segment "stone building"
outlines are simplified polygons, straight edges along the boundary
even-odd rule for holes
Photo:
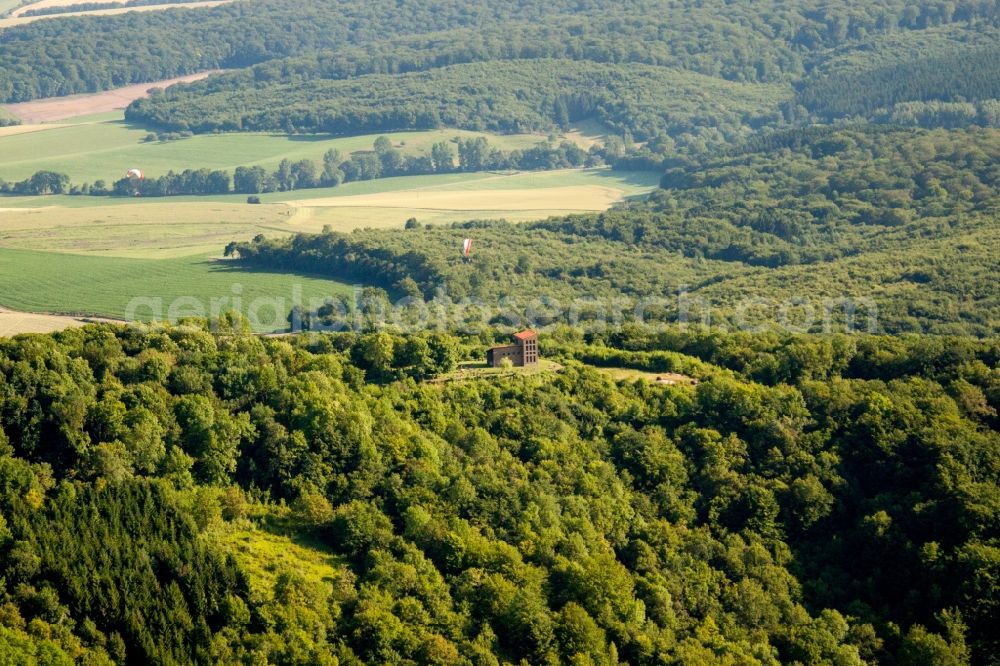
[[[519,367],[537,364],[539,359],[538,342],[537,333],[531,330],[523,330],[513,335],[515,344],[491,348],[487,353],[487,364],[492,367],[499,367],[504,359],[510,359],[513,365]]]

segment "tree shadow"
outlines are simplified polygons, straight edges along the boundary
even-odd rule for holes
[[[346,284],[340,279],[329,275],[290,269],[277,268],[245,264],[236,259],[228,258],[208,258],[200,262],[212,272],[240,274],[264,274],[290,276],[335,282]]]
[[[606,179],[610,186],[612,183],[637,187],[649,187],[654,188],[659,186],[661,173],[657,171],[618,171],[611,169],[594,169],[590,173],[597,178]]]

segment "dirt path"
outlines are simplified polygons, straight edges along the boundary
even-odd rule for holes
[[[0,128],[0,132],[7,129],[13,134],[19,133],[18,128],[22,131],[35,131],[47,128],[39,127],[35,130],[25,128],[37,124],[123,109],[133,101],[147,96],[150,89],[168,87],[172,84],[198,81],[222,70],[213,70],[170,79],[133,85],[97,93],[38,99],[32,101],[6,105],[5,110],[29,125],[16,126],[9,128]]]
[[[13,10],[9,14],[10,18],[17,18],[21,16],[26,12],[31,10],[48,9],[54,7],[65,7],[76,4],[80,4],[85,1],[89,4],[109,4],[117,2],[122,2],[123,0],[38,0],[40,1],[21,6]]]
[[[0,19],[0,29],[23,25],[37,21],[56,18],[91,16],[104,16],[117,15],[132,12],[162,11],[166,9],[181,8],[200,8],[211,7],[229,3],[235,0],[207,0],[199,2],[174,4],[150,5],[84,11],[80,12],[35,16],[19,16]],[[80,0],[68,4],[79,4],[83,2],[88,2],[92,0]],[[35,8],[37,5],[31,5],[22,9]]]

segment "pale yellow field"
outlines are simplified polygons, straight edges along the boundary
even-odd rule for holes
[[[596,120],[588,119],[589,120],[580,121],[572,125],[563,135],[565,139],[569,140],[585,149],[588,149],[597,144],[603,144],[609,133],[609,128]]]
[[[67,126],[62,124],[28,124],[26,125],[17,125],[4,127],[0,127],[0,138],[4,137],[56,129]]]
[[[168,259],[210,253],[217,256],[230,241],[248,239],[258,234],[271,236],[302,232],[320,232],[326,227],[345,232],[361,228],[401,228],[410,217],[422,224],[440,225],[471,219],[505,219],[514,223],[579,212],[605,210],[628,195],[644,189],[604,172],[562,171],[475,175],[463,180],[413,180],[422,184],[408,189],[364,191],[382,185],[376,181],[346,185],[342,195],[269,202],[251,207],[237,194],[218,201],[151,199],[131,201],[111,200],[106,204],[89,197],[36,198],[35,207],[0,207],[0,248],[150,259]],[[350,188],[363,193],[349,195]],[[404,186],[402,179],[394,186]],[[302,197],[306,191],[293,193]]]
[[[165,88],[176,83],[191,82],[203,79],[220,70],[213,70],[159,81],[128,86],[98,93],[39,99],[27,102],[6,105],[3,110],[25,122],[34,124],[0,128],[0,137],[32,131],[54,129],[66,126],[53,124],[37,125],[42,123],[107,112],[125,108],[133,101],[147,96],[150,89],[157,88]]]
[[[171,258],[211,252],[220,254],[227,243],[235,239],[246,239],[260,233],[268,235],[293,233],[296,229],[289,223],[294,211],[284,204],[249,206],[245,204],[216,202],[196,203],[144,202],[133,206],[112,205],[81,208],[45,208],[0,209],[0,247],[110,256],[152,258]]]
[[[591,366],[592,368],[616,381],[623,381],[632,382],[638,380],[643,380],[652,383],[667,385],[677,385],[688,386],[697,384],[698,380],[682,374],[664,372],[656,373],[627,368],[612,368]]]
[[[328,227],[335,231],[346,232],[361,228],[401,228],[408,218],[415,218],[422,224],[448,224],[469,219],[505,219],[514,223],[579,212],[578,209],[528,209],[434,210],[400,207],[361,206],[293,207],[281,203],[250,206],[240,203],[144,203],[133,206],[112,205],[81,208],[0,208],[0,248],[39,250],[77,254],[146,258],[174,258],[209,252],[218,253],[232,240],[244,240],[259,234],[269,236],[303,232],[317,233]]]
[[[415,218],[420,224],[443,225],[475,219],[492,220],[502,219],[511,222],[524,222],[571,214],[578,211],[565,209],[493,210],[434,210],[411,208],[345,207],[297,208],[294,215],[289,221],[295,231],[318,233],[327,227],[337,232],[347,232],[361,228],[381,229],[400,228],[409,218]]]
[[[202,2],[192,3],[153,5],[98,10],[37,16],[23,16],[0,19],[0,29],[23,25],[45,19],[87,16],[107,16],[135,12],[161,11],[166,9],[181,8],[189,9],[211,7],[232,2],[235,0],[207,0]]]
[[[0,337],[8,337],[24,333],[48,333],[74,327],[83,326],[85,322],[77,318],[65,316],[34,314],[16,312],[0,308]]]
[[[567,186],[534,189],[463,190],[451,191],[447,190],[392,192],[374,194],[297,200],[288,202],[292,207],[335,207],[421,210],[432,211],[495,211],[501,209],[509,211],[534,211],[545,210],[590,211],[605,210],[622,198],[623,192],[615,188],[596,186]]]

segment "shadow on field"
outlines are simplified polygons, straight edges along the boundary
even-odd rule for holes
[[[616,171],[609,168],[588,170],[590,175],[607,181],[607,186],[612,187],[616,185],[626,185],[638,187],[658,187],[661,174],[655,171]]]
[[[209,268],[211,272],[235,274],[263,274],[291,276],[333,282],[340,284],[349,284],[329,275],[305,272],[291,269],[253,266],[242,264],[237,259],[223,258],[208,258],[201,263]]]
[[[283,138],[289,141],[298,142],[313,142],[330,141],[331,139],[344,138],[350,135],[341,135],[324,133],[316,134],[296,134],[275,133],[268,135],[274,137]]]

